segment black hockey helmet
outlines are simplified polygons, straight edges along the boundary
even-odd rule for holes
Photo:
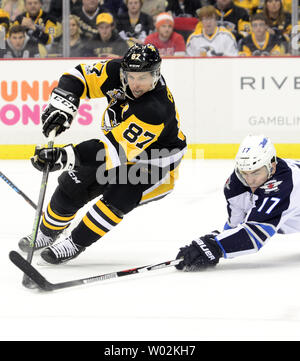
[[[135,44],[130,48],[124,56],[121,65],[123,71],[130,72],[140,72],[155,71],[160,69],[161,62],[161,58],[157,49],[154,45],[150,44]]]
[[[159,80],[160,76],[160,72],[161,58],[157,49],[154,45],[150,44],[143,45],[139,44],[135,44],[130,48],[124,56],[121,62],[120,77],[124,91],[126,96],[133,99],[128,90],[128,81],[127,72],[150,72],[153,78],[152,89],[154,89]]]

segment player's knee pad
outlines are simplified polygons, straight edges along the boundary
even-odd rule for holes
[[[87,184],[77,177],[76,172],[70,171],[66,171],[61,174],[58,179],[59,186],[60,190],[69,200],[69,202],[73,203],[76,207],[80,208],[87,203],[90,199],[89,194],[87,188]]]
[[[75,199],[70,197],[65,191],[65,189],[59,185],[56,189],[52,196],[50,203],[50,206],[52,210],[58,214],[63,215],[71,215],[77,212],[79,208],[81,208],[82,204]]]

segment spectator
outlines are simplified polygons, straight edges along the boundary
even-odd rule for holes
[[[126,6],[127,4],[128,11],[120,15],[117,25],[117,28],[121,37],[128,42],[131,47],[135,43],[143,44],[146,37],[150,32],[154,30],[153,20],[152,17],[141,11],[141,8],[143,4],[143,0],[125,0]]]
[[[35,39],[29,37],[26,33],[26,28],[21,25],[15,25],[10,28],[9,32],[9,36],[5,43],[6,48],[4,53],[3,58],[38,58],[46,55],[45,47],[44,49]],[[44,51],[42,54],[42,47]]]
[[[250,15],[255,14],[260,4],[260,0],[233,0],[234,5],[244,8],[248,13]]]
[[[70,35],[70,57],[80,57],[84,56],[82,50],[84,46],[83,39],[81,35],[81,32],[79,20],[75,15],[70,15],[69,17]],[[56,56],[62,56],[63,52],[63,48],[62,37],[60,37],[58,41],[55,40],[51,45],[48,55],[53,57]]]
[[[166,11],[171,12],[174,18],[179,16],[184,17],[197,17],[197,12],[196,14],[197,9],[201,8],[201,1],[199,0],[168,0],[167,3],[166,7]]]
[[[63,12],[62,4],[62,0],[51,0],[50,3],[49,10],[49,14],[55,18],[60,22],[62,21],[62,10]],[[80,10],[82,6],[82,0],[70,0],[70,12],[71,14],[75,12],[76,11],[80,11]]]
[[[5,39],[7,38],[9,26],[9,15],[7,12],[0,8],[0,58],[2,58],[5,52]]]
[[[113,17],[110,13],[102,13],[97,16],[96,22],[98,33],[87,45],[84,49],[85,56],[96,57],[109,57],[114,58],[119,57],[124,55],[128,49],[128,45],[126,41],[121,38],[115,29],[115,25]]]
[[[141,10],[145,13],[153,17],[157,16],[158,14],[166,11],[166,7],[165,5],[166,1],[164,0],[144,0],[143,3],[142,9]]]
[[[173,16],[166,12],[163,12],[157,16],[155,25],[157,31],[147,36],[145,40],[145,44],[150,43],[156,46],[160,53],[160,56],[184,56],[186,47],[185,42],[183,36],[173,31],[174,25],[174,21]]]
[[[194,32],[189,38],[187,43],[186,52],[188,56],[237,56],[238,54],[237,46],[235,38],[233,34],[225,28],[217,26],[217,18],[216,9],[211,5],[202,7],[198,13],[199,18],[202,23],[202,28],[199,32]]]
[[[82,36],[85,40],[89,40],[93,38],[93,36],[97,34],[96,18],[100,13],[107,12],[106,8],[99,4],[99,0],[82,0],[82,8],[76,8],[71,14],[78,16],[80,23],[80,27],[82,32]]]
[[[9,26],[10,26],[10,22],[9,13],[0,8],[0,31],[2,31],[4,29],[6,35],[8,34]]]
[[[3,10],[9,13],[9,17],[11,22],[15,21],[16,17],[25,11],[25,9],[24,0],[3,0],[2,2],[2,6],[1,6]]]
[[[104,6],[115,18],[122,13],[127,12],[128,9],[123,0],[104,0],[103,6],[104,4]]]
[[[218,26],[223,26],[233,33],[238,40],[246,36],[250,33],[250,20],[248,12],[244,8],[234,5],[233,0],[217,0],[215,6],[217,13]]]
[[[168,0],[167,3],[166,10],[172,14],[174,18],[174,30],[183,36],[185,41],[187,41],[188,37],[192,34],[195,29],[195,27],[198,22],[197,13],[197,9],[201,8],[201,0]]]
[[[285,43],[286,46],[290,40],[290,35],[292,27],[291,22],[291,14],[284,11],[283,5],[281,0],[265,0],[263,9],[263,13],[267,21],[268,31],[272,34],[276,35],[281,42]]]
[[[278,39],[275,35],[268,32],[268,28],[265,17],[260,13],[253,15],[251,22],[251,27],[252,31],[251,34],[244,38],[239,42],[239,55],[246,56],[271,56],[284,54],[284,48],[280,44]]]
[[[16,19],[13,25],[21,25],[25,27],[28,35],[36,40],[40,43],[44,45],[49,45],[58,34],[58,24],[56,20],[52,17],[42,10],[41,0],[25,0],[25,7],[26,11],[19,15]]]

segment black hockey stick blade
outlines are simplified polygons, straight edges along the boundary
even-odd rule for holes
[[[9,259],[41,289],[45,291],[51,291],[75,286],[88,284],[93,282],[102,281],[106,280],[139,273],[165,268],[171,266],[175,266],[183,260],[179,259],[164,262],[152,265],[138,267],[126,270],[119,271],[85,278],[63,282],[54,284],[46,280],[46,278],[40,273],[16,251],[11,251],[9,254]]]
[[[17,252],[12,250],[9,254],[9,256],[10,260],[28,277],[40,288],[46,291],[50,291],[54,288],[52,288],[52,284],[45,279],[34,267]]]

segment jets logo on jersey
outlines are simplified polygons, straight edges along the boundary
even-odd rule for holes
[[[229,190],[230,190],[230,186],[231,178],[230,176],[225,183],[225,186],[224,187],[228,189]]]
[[[272,192],[277,192],[279,189],[279,185],[283,182],[281,181],[271,180],[267,182],[262,186],[260,188],[264,190],[265,194],[268,194]]]

